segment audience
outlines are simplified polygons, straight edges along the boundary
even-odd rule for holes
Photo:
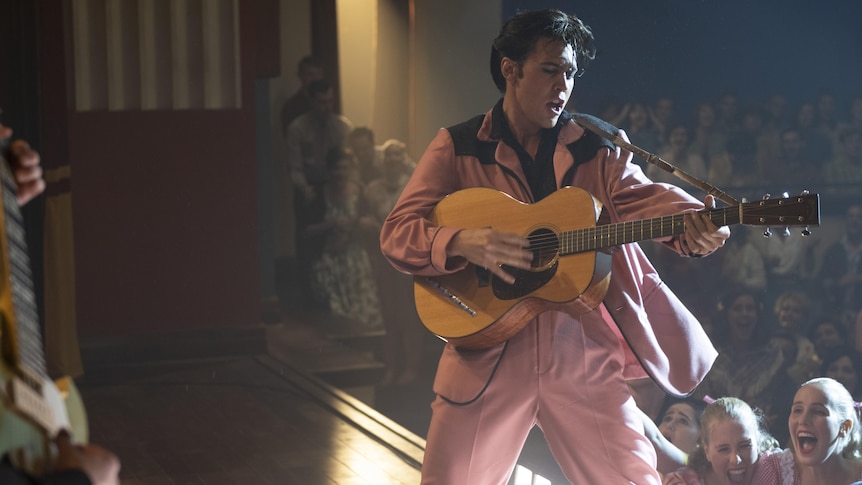
[[[420,322],[414,306],[412,277],[396,270],[383,256],[379,249],[371,251],[377,281],[381,296],[380,301],[385,333],[383,345],[384,376],[379,384],[383,386],[412,384],[417,378],[422,364],[423,354],[422,350],[424,330]],[[393,207],[409,177],[412,168],[406,153],[406,146],[403,142],[393,139],[384,143],[383,150],[382,176],[365,186],[365,197],[368,202],[377,233]]]
[[[779,417],[767,423],[771,431],[778,428],[781,416],[787,402],[795,389],[795,385],[783,372],[784,357],[778,345],[771,341],[772,326],[758,296],[751,291],[738,289],[730,292],[722,298],[715,324],[713,340],[719,350],[719,355],[709,373],[695,392],[696,397],[737,397],[762,410],[766,415]]]
[[[287,129],[287,164],[290,169],[298,206],[302,200],[308,201],[315,197],[315,192],[326,179],[327,173],[325,158],[331,150],[342,146],[348,133],[352,128],[351,122],[345,117],[334,112],[335,95],[333,87],[326,80],[317,80],[310,83],[307,89],[312,101],[311,109],[291,122]]]
[[[310,284],[314,294],[333,314],[347,318],[368,330],[382,330],[382,322],[378,293],[367,249],[369,243],[374,238],[376,226],[368,211],[361,187],[355,180],[356,160],[351,151],[334,147],[327,156],[326,162],[328,177],[321,189],[303,208],[303,219],[299,223],[299,233],[308,245],[311,262]]]
[[[717,116],[715,108],[713,104],[709,102],[702,102],[697,109],[693,133],[692,142],[690,148],[691,151],[698,154],[704,160],[709,161],[725,152],[727,144],[727,138],[716,125],[717,120]]]
[[[820,271],[824,299],[835,312],[839,312],[843,320],[849,323],[862,307],[862,203],[854,203],[846,208],[844,220],[844,228],[842,237],[827,248],[824,255]]]
[[[669,132],[667,143],[659,152],[658,156],[676,167],[692,176],[702,180],[706,178],[707,174],[706,164],[700,155],[690,150],[690,140],[688,127],[684,124],[674,124]],[[657,182],[678,183],[678,179],[672,174],[665,171],[656,165],[651,164],[647,168],[646,173],[649,178]],[[693,192],[693,188],[682,186],[683,189]]]
[[[811,303],[806,294],[799,291],[786,291],[778,296],[775,302],[773,310],[778,326],[795,337],[797,342],[797,349],[796,360],[790,366],[788,371],[797,383],[802,383],[815,376],[819,366],[813,343],[807,338],[808,323],[811,313]]]
[[[767,276],[762,253],[757,248],[752,241],[752,229],[746,226],[740,226],[733,229],[733,237],[729,238],[721,252],[715,255],[721,260],[720,271],[724,284],[730,287],[740,287],[757,292],[765,292],[767,284]]]

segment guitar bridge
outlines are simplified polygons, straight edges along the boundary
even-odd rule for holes
[[[11,397],[11,404],[13,408],[27,415],[31,419],[40,427],[47,430],[55,430],[57,426],[52,410],[41,393],[42,389],[36,388],[32,385],[19,378],[13,378],[10,384],[9,393]]]

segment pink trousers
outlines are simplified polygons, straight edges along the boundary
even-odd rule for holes
[[[495,373],[480,397],[466,404],[454,404],[438,394],[432,405],[432,415],[422,472],[422,485],[506,485],[530,430],[536,424],[542,429],[551,451],[567,478],[574,484],[626,484],[651,485],[661,483],[655,468],[656,455],[652,445],[644,436],[639,412],[623,378],[624,352],[616,336],[596,311],[576,320],[555,312],[544,313],[510,340]],[[443,376],[449,380],[460,376]]]

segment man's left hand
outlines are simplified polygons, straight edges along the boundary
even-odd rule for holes
[[[709,218],[705,213],[690,212],[685,214],[685,242],[692,255],[700,256],[708,254],[721,247],[730,235],[730,229],[726,226],[717,227]],[[713,196],[707,195],[704,200],[705,207],[710,209],[715,207],[715,200]]]

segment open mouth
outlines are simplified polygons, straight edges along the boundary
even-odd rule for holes
[[[727,475],[729,482],[734,483],[744,483],[746,470],[745,468],[739,469],[727,470]]]
[[[797,440],[798,444],[799,452],[803,454],[809,454],[813,452],[816,446],[818,440],[813,434],[805,432],[801,432],[797,434]]]
[[[547,104],[553,112],[558,115],[562,113],[564,106],[564,105],[563,101],[559,101],[555,102],[551,102]]]

